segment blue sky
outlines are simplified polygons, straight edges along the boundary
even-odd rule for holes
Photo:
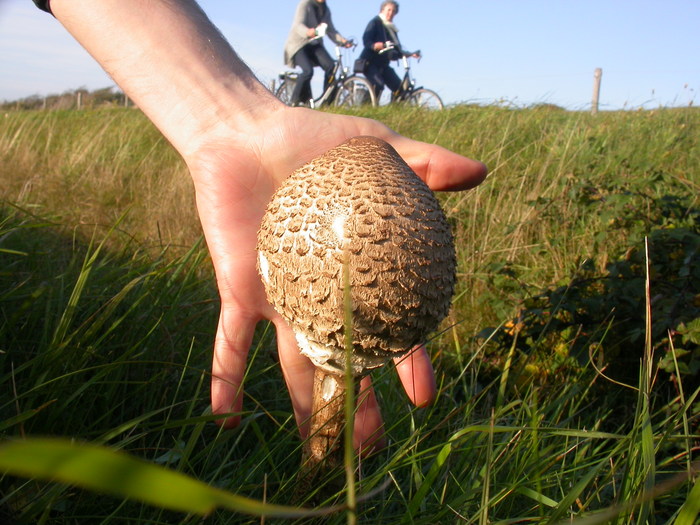
[[[603,68],[600,109],[700,105],[700,0],[483,0],[479,1],[445,0],[401,0],[396,22],[403,45],[410,49],[420,48],[424,58],[412,69],[419,83],[438,91],[446,103],[466,102],[484,104],[500,102],[523,106],[540,103],[557,104],[572,110],[590,108],[595,68]],[[94,89],[115,85],[52,17],[36,9],[30,0],[0,0],[0,100],[11,100],[35,94],[46,95],[83,87]],[[297,0],[203,0],[199,3],[242,57],[263,81],[268,82],[283,69],[282,50]],[[344,36],[360,40],[367,21],[378,12],[380,0],[328,0],[336,26]]]

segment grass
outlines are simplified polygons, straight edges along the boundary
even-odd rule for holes
[[[357,522],[386,523],[691,523],[697,518],[699,393],[695,321],[698,317],[698,215],[700,111],[689,109],[589,114],[546,108],[519,109],[459,106],[440,113],[409,112],[387,107],[362,111],[399,131],[487,162],[490,178],[475,191],[440,196],[458,240],[459,283],[450,320],[430,344],[439,385],[438,402],[422,410],[410,407],[389,367],[373,374],[391,443],[384,451],[357,464]],[[74,112],[8,112],[0,129],[0,339],[0,430],[5,438],[61,437],[124,451],[168,472],[185,474],[218,489],[277,505],[288,505],[293,499],[301,446],[275,355],[273,330],[261,324],[250,355],[242,426],[223,432],[212,422],[208,402],[210,350],[217,320],[218,298],[194,208],[191,186],[184,165],[143,116],[133,108]],[[201,515],[135,499],[132,493],[78,489],[70,476],[57,483],[5,475],[0,482],[0,515],[19,523],[200,523]],[[263,522],[262,518],[220,507],[204,521],[210,523]],[[342,510],[322,519],[340,524],[349,518]]]

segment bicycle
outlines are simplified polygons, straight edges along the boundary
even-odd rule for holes
[[[336,59],[331,79],[321,95],[308,101],[309,107],[314,108],[332,105],[338,107],[356,107],[367,104],[374,106],[378,104],[372,86],[366,78],[356,75],[349,75],[349,68],[343,64],[343,54],[340,46],[336,45]],[[298,71],[286,71],[279,74],[280,85],[275,91],[275,95],[285,104],[290,105],[291,97],[298,78]],[[353,50],[357,44],[352,43]]]
[[[390,98],[386,103],[404,103],[408,105],[422,108],[440,110],[444,109],[444,105],[439,95],[433,90],[420,86],[416,86],[416,82],[410,73],[410,64],[408,59],[416,56],[419,60],[421,57],[420,50],[413,52],[408,52],[400,50],[402,64],[405,72],[400,87],[396,92],[391,93]],[[380,54],[396,48],[390,45],[380,51]],[[377,100],[379,106],[382,104],[381,100]]]

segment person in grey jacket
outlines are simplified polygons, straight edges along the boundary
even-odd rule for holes
[[[334,66],[334,62],[322,43],[323,36],[328,36],[334,43],[349,48],[352,44],[337,31],[332,21],[330,10],[325,0],[301,0],[298,4],[293,22],[284,49],[284,63],[290,67],[299,66],[302,71],[299,75],[290,100],[291,105],[297,105],[312,99],[311,82],[314,67],[320,67],[325,71],[324,84],[324,89],[329,85]]]

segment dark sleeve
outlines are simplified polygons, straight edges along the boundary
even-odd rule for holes
[[[366,49],[372,50],[372,47],[375,42],[384,41],[383,36],[380,31],[381,27],[378,25],[382,23],[377,17],[373,17],[368,24],[363,35],[363,44]]]
[[[33,0],[33,1],[38,8],[45,11],[49,13],[51,13],[50,7],[49,2],[50,4],[50,0]]]

